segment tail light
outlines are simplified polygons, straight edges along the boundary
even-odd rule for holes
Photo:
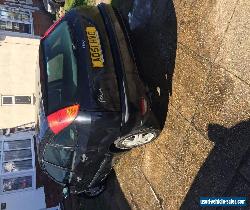
[[[54,23],[54,24],[49,27],[49,28],[42,37],[41,39],[43,40],[44,39],[49,35],[60,22],[64,16],[63,16],[60,18],[55,22]]]
[[[148,106],[147,101],[143,96],[140,100],[140,107],[141,111],[140,109],[142,115],[145,115],[146,111],[147,113]]]
[[[49,127],[53,132],[54,134],[58,134],[59,132],[65,128],[70,125],[77,116],[79,111],[79,105],[74,105],[62,109],[51,114],[47,117]]]

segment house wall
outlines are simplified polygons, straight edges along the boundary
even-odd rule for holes
[[[35,121],[35,107],[37,104],[35,98],[36,74],[38,73],[37,68],[38,59],[39,39],[45,32],[53,22],[51,16],[43,10],[43,4],[41,0],[0,0],[0,5],[2,9],[22,13],[28,13],[28,19],[25,23],[23,19],[19,20],[23,24],[28,24],[32,27],[30,32],[20,33],[20,29],[18,32],[13,32],[14,24],[18,23],[16,19],[0,16],[1,21],[6,21],[6,27],[4,30],[0,30],[0,128],[11,128]],[[40,188],[36,189],[36,172],[34,167],[34,171],[32,171],[33,185],[32,189],[26,189],[19,192],[8,193],[2,192],[0,196],[0,204],[5,202],[7,206],[7,210],[31,210],[46,209],[44,188]],[[3,96],[9,96],[13,97],[18,96],[31,96],[31,104],[13,104],[9,105],[3,104]],[[2,174],[0,177],[0,189],[3,189],[2,181],[7,174]],[[13,26],[12,31],[7,27],[7,21],[12,22]],[[20,171],[18,175],[25,175],[29,172]],[[17,176],[14,172],[10,172],[7,176]],[[34,154],[31,159],[35,161]],[[32,145],[32,151],[34,151],[34,145]],[[0,141],[1,139],[1,131],[0,133]],[[4,161],[3,156],[2,157],[2,161]],[[55,206],[57,204],[49,206]]]
[[[35,190],[24,191],[21,193],[14,193],[4,194],[0,196],[0,203],[6,203],[6,210],[38,210],[45,209],[46,207],[45,200],[44,189],[43,188],[39,188]]]
[[[50,15],[46,13],[43,7],[43,2],[39,0],[19,0],[19,2],[12,0],[0,0],[1,8],[9,9],[7,10],[12,12],[14,8],[18,12],[27,12],[31,15],[29,21],[32,29],[30,34],[26,33],[22,33],[3,30],[0,30],[0,128],[9,128],[35,121],[35,98],[33,97],[35,89],[35,73],[38,56],[39,40],[40,36],[42,36],[52,23],[52,19]],[[2,96],[19,96],[31,96],[32,101],[31,104],[25,104],[3,105],[3,100]],[[6,21],[6,17],[1,16],[0,19]],[[17,22],[10,18],[9,21]]]
[[[35,76],[36,64],[38,57],[39,39],[34,39],[8,36],[1,39],[5,39],[0,42],[0,96],[6,95],[10,96],[21,95],[33,96],[35,89]],[[9,128],[13,127],[34,121],[35,117],[35,107],[33,103],[31,104],[22,104],[4,105],[0,105],[0,128]]]

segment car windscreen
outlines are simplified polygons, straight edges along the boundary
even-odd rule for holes
[[[63,21],[55,28],[53,32],[48,35],[42,42],[43,52],[43,57],[45,64],[44,66],[46,70],[47,76],[47,110],[49,114],[59,109],[76,103],[77,81],[77,63],[75,55],[76,48],[75,47],[71,37],[71,32],[67,21]]]

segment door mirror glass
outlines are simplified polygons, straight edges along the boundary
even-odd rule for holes
[[[62,192],[64,199],[67,199],[69,196],[69,188],[68,187],[64,187]]]

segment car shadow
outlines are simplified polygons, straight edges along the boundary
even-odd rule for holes
[[[177,45],[177,23],[174,5],[172,0],[130,0],[126,1],[118,0],[113,0],[111,4],[119,10],[129,31],[132,47],[134,51],[136,61],[139,73],[142,79],[151,91],[152,104],[152,108],[161,125],[162,129],[164,126],[168,109],[169,97],[172,93],[172,78],[175,66],[176,51]]]
[[[250,120],[244,121],[230,128],[226,128],[222,126],[215,124],[208,125],[208,138],[215,143],[214,147],[197,174],[190,188],[180,209],[184,210],[189,209],[201,209],[199,202],[199,197],[231,197],[229,196],[237,197],[241,196],[244,197],[248,197],[248,203],[250,199],[250,146]],[[240,208],[244,210],[244,207]],[[221,207],[216,209],[222,209]]]
[[[113,169],[107,180],[106,190],[98,196],[93,198],[89,198],[82,196],[72,196],[68,198],[68,199],[64,201],[64,206],[65,210],[129,210],[131,209],[121,189],[115,173]]]

